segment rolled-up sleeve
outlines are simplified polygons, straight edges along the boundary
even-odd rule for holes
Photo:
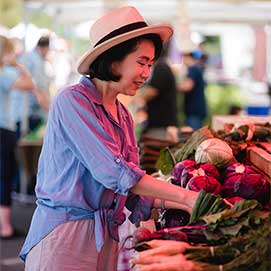
[[[126,201],[126,206],[129,211],[131,211],[131,213],[129,217],[129,220],[133,223],[138,223],[138,222],[147,220],[150,218],[152,207],[153,209],[153,203],[154,199],[151,197],[136,195],[130,192]]]
[[[97,182],[101,183],[107,188],[112,189],[115,193],[119,193],[123,195],[127,195],[130,188],[136,184],[145,173],[138,167],[131,163],[128,163],[123,160],[114,141],[105,131],[95,112],[94,105],[86,96],[78,92],[67,89],[58,95],[53,104],[51,115],[54,125],[58,125],[57,130],[63,135],[63,141],[74,154],[89,171]]]

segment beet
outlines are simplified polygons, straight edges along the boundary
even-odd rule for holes
[[[192,178],[191,178],[187,184],[186,187],[186,189],[199,192],[201,190],[203,190],[207,192],[207,193],[211,193],[216,195],[221,193],[222,189],[222,187],[220,183],[215,178],[207,176],[196,176]]]
[[[214,178],[217,180],[220,180],[221,178],[221,176],[219,172],[215,166],[211,164],[205,163],[207,164],[200,164],[200,168],[203,169],[206,175]]]
[[[149,241],[151,238],[152,232],[151,234],[150,230],[144,227],[140,227],[136,229],[133,234],[133,243],[137,244],[138,243],[144,241]]]

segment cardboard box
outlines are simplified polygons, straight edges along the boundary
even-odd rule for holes
[[[211,128],[215,131],[220,130],[224,130],[227,126],[232,124],[232,125],[238,121],[243,121],[247,120],[252,121],[256,124],[260,124],[271,123],[271,116],[245,116],[225,115],[216,115],[212,117],[212,119]]]

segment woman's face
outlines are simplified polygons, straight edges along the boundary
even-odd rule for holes
[[[114,73],[122,75],[119,82],[114,82],[117,92],[125,95],[134,96],[136,93],[137,89],[139,89],[148,78],[150,74],[150,70],[153,64],[154,60],[155,52],[155,48],[152,42],[148,40],[142,40],[138,45],[135,51],[126,56],[123,61],[112,63],[113,67]]]

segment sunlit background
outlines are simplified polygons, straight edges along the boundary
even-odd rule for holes
[[[248,106],[252,103],[267,106],[271,105],[267,93],[267,84],[271,79],[271,1],[256,1],[234,0],[221,1],[213,0],[140,0],[134,1],[130,0],[83,0],[77,1],[61,0],[57,1],[45,0],[0,0],[0,33],[13,37],[17,37],[23,40],[27,51],[32,49],[40,35],[49,32],[53,38],[52,49],[54,53],[54,70],[54,84],[51,89],[53,94],[63,85],[77,79],[77,75],[74,70],[74,65],[79,55],[89,46],[88,31],[93,21],[107,10],[124,5],[132,5],[138,8],[145,18],[151,23],[167,22],[173,25],[175,30],[173,46],[171,54],[172,62],[176,67],[177,76],[181,59],[178,51],[184,41],[189,40],[204,49],[209,54],[206,78],[208,84],[206,92],[208,100],[210,116],[214,114],[226,114],[232,102],[243,106]],[[71,61],[64,72],[60,67],[62,63],[56,60]],[[64,57],[65,53],[69,54],[70,60]]]

